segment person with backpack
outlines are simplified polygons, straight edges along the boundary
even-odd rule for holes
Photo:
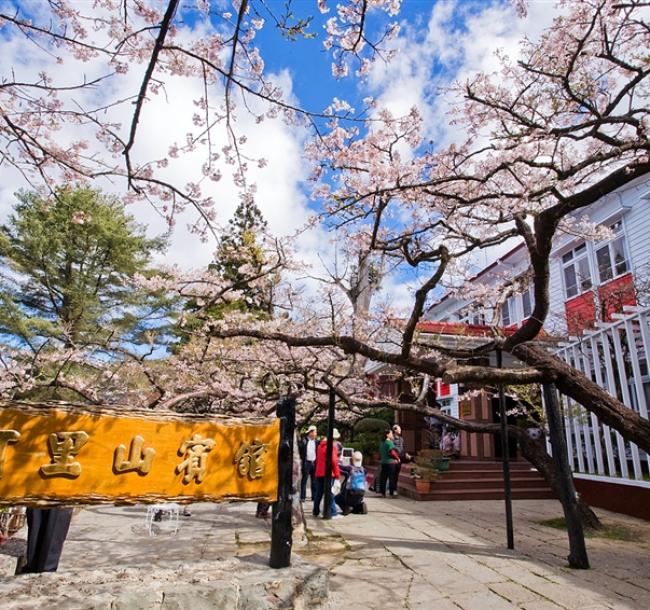
[[[365,492],[367,488],[367,474],[365,469],[362,465],[363,456],[360,451],[355,451],[352,456],[351,466],[342,467],[344,478],[341,493],[337,495],[335,499],[337,504],[341,509],[343,515],[347,515],[351,513],[360,514],[367,514],[367,507],[364,501]]]

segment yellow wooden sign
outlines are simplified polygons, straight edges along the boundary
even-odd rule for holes
[[[253,499],[273,502],[277,500],[278,475],[279,419],[240,419],[184,415],[127,409],[92,408],[59,404],[0,403],[0,505],[22,504],[41,505],[64,503],[123,503],[194,500],[215,501],[230,499]]]

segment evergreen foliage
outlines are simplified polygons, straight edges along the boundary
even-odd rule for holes
[[[251,278],[257,278],[262,274],[267,260],[260,238],[264,235],[267,229],[267,223],[254,201],[247,199],[239,204],[222,237],[215,261],[211,267],[242,292],[242,299],[234,303],[235,307],[242,311],[271,313],[271,302],[272,280],[262,287],[251,285]]]
[[[35,193],[18,193],[18,202],[6,225],[0,228],[0,333],[7,342],[16,347],[29,346],[33,351],[48,347],[73,347],[119,341],[134,343],[151,340],[152,331],[166,316],[167,297],[137,290],[132,281],[135,274],[147,274],[153,253],[165,250],[166,242],[164,238],[150,239],[145,236],[144,228],[134,222],[120,201],[88,188],[61,188],[53,196],[45,198]]]

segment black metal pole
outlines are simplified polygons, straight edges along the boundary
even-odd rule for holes
[[[553,459],[559,475],[560,482],[559,486],[560,498],[564,513],[570,547],[568,559],[570,567],[581,569],[590,569],[584,536],[583,524],[578,513],[576,492],[568,459],[566,439],[559,403],[555,389],[552,384],[544,383],[543,390]]]
[[[509,443],[507,427],[506,402],[503,383],[499,385],[499,404],[501,432],[502,463],[504,486],[507,538],[507,549],[514,549],[514,536],[513,525],[512,502],[512,496],[510,472],[509,461]],[[502,358],[502,353],[501,349],[497,348],[496,353],[497,367],[501,369],[503,365]]]
[[[272,525],[271,548],[269,564],[271,568],[282,568],[289,567],[291,562],[292,532],[293,456],[293,443],[295,424],[295,397],[285,397],[278,402],[276,413],[280,421],[280,436],[278,456],[278,498],[272,509]]]
[[[335,394],[334,389],[330,388],[329,397],[328,427],[327,436],[326,459],[324,485],[324,502],[323,519],[331,519],[332,487],[332,475],[333,441],[333,435],[335,411]]]

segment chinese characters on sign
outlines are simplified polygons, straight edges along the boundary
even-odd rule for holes
[[[23,502],[44,506],[71,503],[122,503],[200,500],[215,501],[241,499],[275,502],[278,494],[278,457],[280,424],[277,418],[253,418],[237,419],[222,417],[207,418],[112,407],[86,407],[56,403],[4,403],[0,400],[0,507]]]
[[[5,450],[8,444],[17,442],[20,436],[20,433],[14,430],[0,430],[0,478],[2,478],[4,471],[4,458]]]
[[[264,464],[263,457],[268,449],[267,445],[262,443],[258,440],[254,440],[252,443],[244,442],[235,455],[234,461],[237,465],[240,476],[247,476],[252,480],[262,477],[264,473]]]
[[[150,472],[153,459],[156,454],[155,449],[151,448],[143,449],[144,441],[142,436],[137,435],[131,441],[128,461],[126,458],[126,445],[120,444],[115,451],[113,468],[116,472],[121,473],[135,470],[145,475]]]
[[[85,431],[63,431],[50,434],[48,441],[51,463],[40,466],[40,473],[45,477],[62,476],[76,478],[82,473],[82,465],[76,459],[80,451],[90,438]],[[183,481],[188,483],[194,480],[199,484],[203,481],[207,472],[207,462],[208,454],[216,445],[215,441],[195,433],[191,438],[183,441],[178,452],[185,458],[174,470],[179,474],[184,472]],[[150,447],[144,448],[144,437],[137,435],[131,440],[128,460],[126,454],[126,446],[122,443],[115,448],[113,464],[113,468],[116,473],[135,471],[145,474],[150,473],[156,450]],[[268,450],[268,445],[257,440],[250,442],[243,442],[236,453],[233,461],[237,466],[238,473],[242,476],[248,476],[251,480],[261,478],[265,472],[264,455]],[[0,430],[0,479],[4,473],[5,451],[9,443],[18,443],[21,434],[14,430]]]
[[[40,471],[44,476],[53,476],[60,475],[74,477],[78,477],[81,472],[81,464],[73,460],[80,450],[86,443],[89,437],[87,433],[83,431],[76,432],[66,432],[52,433],[48,439],[52,463],[41,466]]]
[[[207,454],[215,445],[215,441],[211,439],[204,439],[198,434],[194,434],[192,438],[183,442],[178,452],[184,455],[186,459],[176,467],[176,472],[179,473],[184,470],[185,472],[183,479],[184,483],[188,483],[194,478],[197,483],[201,483],[205,477],[207,460]]]

